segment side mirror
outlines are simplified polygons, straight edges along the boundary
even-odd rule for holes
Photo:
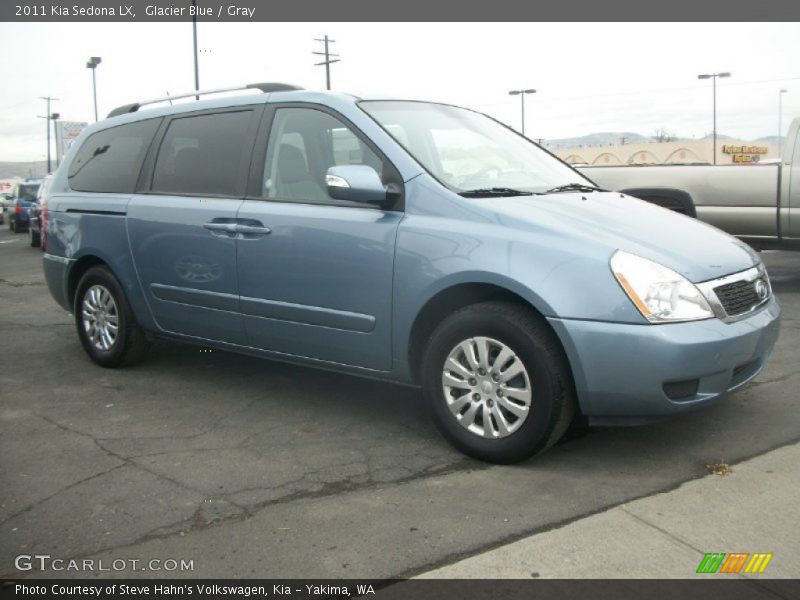
[[[334,199],[365,203],[382,204],[387,201],[387,190],[374,168],[364,165],[343,165],[330,167],[326,174],[326,185],[328,194]]]

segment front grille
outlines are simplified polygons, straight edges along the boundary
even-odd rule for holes
[[[758,282],[764,283],[763,279],[757,279],[753,281],[740,280],[723,285],[714,288],[714,291],[721,304],[728,316],[733,316],[742,314],[750,310],[762,302],[765,298],[758,295],[756,288]]]

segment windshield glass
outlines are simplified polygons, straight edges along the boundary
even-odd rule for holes
[[[407,101],[361,101],[360,106],[370,115],[435,177],[456,192],[502,188],[527,192],[540,193],[556,187],[572,183],[591,185],[585,178],[523,137],[488,117],[466,109],[438,104]]]
[[[18,198],[25,201],[32,202],[36,201],[36,196],[39,186],[38,182],[37,184],[20,184],[18,190]]]

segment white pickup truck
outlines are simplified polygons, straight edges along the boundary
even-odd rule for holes
[[[744,240],[757,249],[777,248],[800,249],[800,167],[793,168],[800,160],[800,118],[795,118],[791,124],[781,160],[777,163],[763,164],[711,166],[701,165],[675,165],[608,167],[582,167],[577,169],[600,187],[622,192],[702,220]]]

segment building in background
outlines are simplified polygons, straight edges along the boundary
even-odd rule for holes
[[[619,145],[584,145],[569,147],[551,147],[545,143],[545,147],[566,162],[576,165],[611,166],[665,164],[713,164],[713,142],[709,140],[677,140],[679,141],[634,143]],[[749,164],[779,158],[777,144],[726,139],[717,141],[717,164]]]

